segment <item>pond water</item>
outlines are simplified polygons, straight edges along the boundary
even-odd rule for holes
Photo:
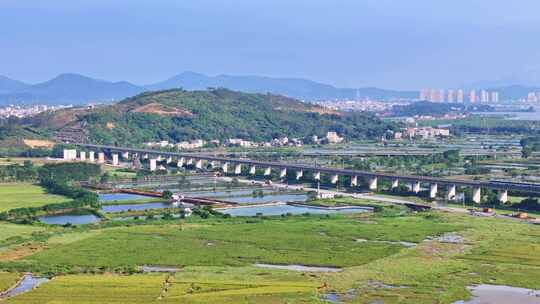
[[[540,120],[540,113],[536,112],[514,112],[506,111],[504,112],[474,112],[472,113],[477,115],[484,116],[505,116],[507,120],[519,120],[536,121]]]
[[[272,192],[272,189],[253,188],[247,189],[243,188],[239,189],[218,189],[215,191],[211,190],[191,191],[187,191],[184,189],[179,189],[169,188],[168,190],[175,192],[179,192],[187,197],[193,197],[198,198],[203,197],[207,198],[222,197],[227,197],[251,195],[254,190],[263,190],[263,193],[267,193]],[[161,192],[164,189],[160,189]]]
[[[276,215],[280,215],[289,213],[292,214],[302,214],[306,213],[315,214],[324,214],[347,213],[351,213],[370,212],[372,208],[355,207],[336,209],[329,209],[315,208],[287,205],[282,204],[278,205],[254,206],[239,207],[235,208],[230,208],[216,209],[223,213],[229,214],[232,216],[255,216],[260,213],[261,214],[269,216]]]
[[[179,271],[181,269],[172,267],[152,266],[142,266],[138,268],[143,272],[148,273],[174,273]]]
[[[102,211],[106,213],[111,213],[131,211],[137,211],[155,209],[161,209],[170,208],[174,207],[170,204],[162,203],[145,203],[141,204],[128,204],[112,205],[108,205],[102,206]]]
[[[273,195],[272,194],[259,197],[247,196],[237,197],[228,197],[223,200],[244,204],[258,204],[276,202],[303,202],[307,200],[308,196],[304,194],[277,194]]]
[[[302,265],[286,265],[266,264],[254,264],[253,266],[262,268],[281,269],[294,271],[307,272],[339,272],[343,270],[341,268],[329,267],[308,266]]]
[[[473,296],[471,300],[454,302],[454,304],[481,304],[485,303],[496,304],[511,304],[515,303],[526,304],[536,304],[540,303],[540,290],[536,290],[500,285],[493,285],[483,284],[481,285],[468,287]]]
[[[22,281],[14,288],[10,290],[6,293],[0,296],[0,300],[2,298],[14,297],[13,296],[29,291],[38,286],[50,280],[47,278],[35,277],[31,274],[25,274],[23,277]]]
[[[94,223],[98,222],[102,219],[94,215],[52,215],[46,216],[39,217],[39,220],[44,223],[52,225],[64,225],[70,223],[74,225],[78,225]]]
[[[149,197],[140,195],[125,193],[103,193],[98,195],[101,202],[106,202],[124,200],[149,199],[147,198]]]

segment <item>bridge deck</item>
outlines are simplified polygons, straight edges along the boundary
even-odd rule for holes
[[[401,181],[414,182],[420,182],[436,184],[486,188],[500,190],[511,190],[535,193],[540,193],[540,184],[506,182],[488,181],[481,181],[441,178],[435,177],[372,172],[356,170],[332,168],[310,165],[260,161],[245,159],[237,159],[201,154],[170,152],[147,149],[142,149],[89,144],[76,144],[77,146],[96,149],[103,149],[113,151],[123,152],[127,151],[142,154],[180,157],[197,159],[209,161],[226,162],[231,164],[254,165],[260,167],[269,167],[283,169],[299,170],[349,176],[355,176],[373,178],[397,179]]]

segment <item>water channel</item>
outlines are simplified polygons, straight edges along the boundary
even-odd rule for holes
[[[328,209],[289,205],[283,204],[278,205],[250,206],[229,208],[215,209],[221,212],[233,216],[255,216],[259,214],[270,216],[289,214],[295,215],[308,213],[311,214],[341,214],[354,213],[369,212],[373,209],[366,207],[352,207],[336,209]]]
[[[148,197],[146,196],[133,194],[125,193],[101,193],[97,196],[99,196],[99,200],[102,202],[109,202],[127,200],[139,200],[148,199]]]
[[[500,285],[481,284],[481,285],[467,287],[472,292],[472,299],[465,301],[458,301],[453,304],[482,304],[486,303],[495,304],[512,304],[516,303],[523,304],[540,304],[540,290],[534,290],[523,288]]]
[[[44,283],[48,282],[49,280],[48,278],[40,277],[35,277],[30,273],[25,274],[21,280],[16,286],[5,293],[0,295],[0,299],[12,297],[17,295],[31,290],[35,288]]]

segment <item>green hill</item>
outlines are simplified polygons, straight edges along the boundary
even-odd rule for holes
[[[201,138],[207,140],[217,139],[238,138],[260,141],[285,136],[302,138],[313,135],[325,135],[327,131],[335,131],[349,139],[374,138],[380,136],[384,131],[396,127],[372,116],[358,113],[341,113],[281,96],[266,94],[251,94],[222,89],[214,89],[203,91],[188,91],[176,89],[170,90],[144,93],[124,100],[114,105],[98,107],[93,109],[72,109],[39,115],[28,121],[32,127],[53,129],[64,138],[84,139],[91,142],[122,145],[161,140],[178,141]]]

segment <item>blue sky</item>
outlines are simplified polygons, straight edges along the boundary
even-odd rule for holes
[[[155,82],[186,70],[210,74],[245,74],[307,78],[340,86],[374,86],[405,89],[415,89],[428,86],[450,87],[483,80],[535,77],[540,69],[540,1],[462,0],[443,1],[423,0],[201,0],[194,1],[135,0],[0,0],[0,75],[31,82],[39,82],[64,72],[74,72],[109,80],[126,80],[140,84]]]

